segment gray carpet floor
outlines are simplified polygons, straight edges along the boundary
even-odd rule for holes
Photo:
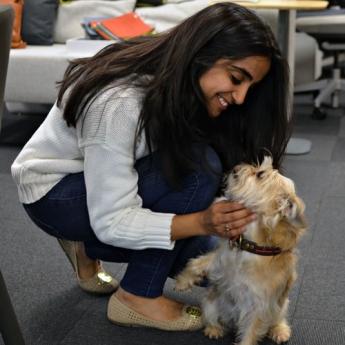
[[[0,216],[1,222],[0,265],[21,329],[27,345],[114,345],[135,345],[206,344],[229,345],[235,341],[234,334],[229,334],[219,340],[210,340],[204,336],[202,331],[173,333],[150,329],[128,328],[114,325],[109,322],[106,315],[108,297],[98,297],[82,291],[78,286],[70,265],[55,239],[42,232],[28,218],[18,200],[16,188],[10,174],[10,166],[22,147],[42,121],[42,116],[20,116],[4,112],[0,142]],[[296,121],[293,136],[312,140],[311,152],[303,155],[286,155],[284,162],[285,174],[295,181],[298,193],[305,201],[309,229],[299,245],[298,279],[290,295],[289,319],[292,326],[292,336],[288,345],[345,345],[345,339],[345,142],[345,102],[337,109],[329,109],[327,118],[322,121],[312,120],[309,115],[312,110],[309,95],[295,98]],[[187,293],[173,291],[173,283],[169,279],[164,290],[167,295],[188,303],[199,305],[203,289],[199,288]],[[106,269],[120,281],[126,265],[105,263]],[[273,345],[270,340],[264,338],[263,345]]]

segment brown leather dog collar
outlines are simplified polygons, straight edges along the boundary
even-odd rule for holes
[[[273,247],[259,246],[254,242],[247,240],[241,235],[237,236],[237,237],[230,239],[229,244],[230,249],[236,248],[255,254],[263,256],[274,256],[282,253],[282,250],[278,247]]]

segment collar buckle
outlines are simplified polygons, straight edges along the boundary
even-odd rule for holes
[[[242,235],[243,234],[239,235],[231,239],[230,239],[229,243],[229,247],[232,251],[233,248],[237,248],[241,249],[242,241]]]

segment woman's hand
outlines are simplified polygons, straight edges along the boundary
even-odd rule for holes
[[[171,232],[171,240],[177,240],[194,236],[203,235],[211,235],[226,238],[232,238],[243,233],[246,229],[246,225],[248,224],[257,218],[250,208],[246,208],[242,205],[231,201],[223,200],[213,204],[203,211],[191,214],[181,215],[177,215],[172,219]]]
[[[251,209],[243,207],[245,205],[230,201],[224,200],[213,204],[207,209],[199,214],[200,216],[200,222],[206,234],[220,237],[231,238],[241,234],[245,231],[247,223],[248,224],[257,218]]]

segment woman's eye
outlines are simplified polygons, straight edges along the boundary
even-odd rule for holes
[[[241,81],[232,75],[231,76],[231,80],[234,85],[240,85],[241,83]]]
[[[260,172],[256,173],[256,177],[259,179],[261,179],[263,177],[263,173],[265,172],[261,171],[258,171]]]

